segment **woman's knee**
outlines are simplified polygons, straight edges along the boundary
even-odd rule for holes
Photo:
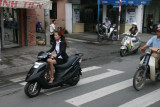
[[[52,65],[56,64],[56,60],[51,60],[53,61],[50,61],[51,66]]]
[[[47,62],[50,63],[51,61],[51,59],[47,59]]]

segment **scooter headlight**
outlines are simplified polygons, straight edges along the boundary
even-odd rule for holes
[[[39,66],[43,65],[43,63],[37,62],[35,62],[33,67],[36,68],[41,67]]]

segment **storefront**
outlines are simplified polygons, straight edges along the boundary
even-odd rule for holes
[[[2,41],[3,45],[2,45],[4,48],[12,46],[18,46],[19,44],[19,18],[18,20],[19,16],[18,16],[19,14],[18,13],[19,9],[9,8],[1,8],[2,12],[3,11],[1,15],[2,15],[3,19],[3,23],[0,25],[3,26],[3,37]]]
[[[70,2],[66,3],[65,7],[66,7],[65,11],[66,15],[66,28],[69,32],[70,33],[88,32],[96,32],[97,16],[98,13],[97,12],[98,7],[97,6],[97,0],[67,0]],[[101,12],[102,10],[102,5],[101,7]],[[101,16],[102,18],[102,14],[100,14]]]
[[[145,6],[144,9],[144,18],[143,22],[144,20],[143,29],[144,27],[143,31],[146,32],[146,27],[147,29],[148,24],[152,22],[154,24],[160,24],[160,0],[152,0],[150,4],[150,5]]]
[[[121,10],[119,13],[119,8],[120,0],[97,0],[97,3],[98,1],[100,5],[107,5],[107,15],[110,19],[112,23],[113,24],[117,24],[117,26],[120,21],[120,33],[123,33],[128,31],[131,26],[133,22],[136,22],[140,33],[141,32],[142,32],[143,19],[144,5],[148,5],[150,4],[150,0],[121,0]],[[118,20],[119,14],[120,13],[121,13],[120,20]]]
[[[31,46],[36,45],[36,16],[35,9],[46,9],[50,10],[52,7],[52,2],[49,0],[43,0],[34,2],[36,1],[34,0],[0,0],[0,61],[1,59],[1,49],[4,48],[8,48],[18,46]]]
[[[97,9],[98,11],[97,0],[81,0],[80,13],[80,22],[83,23],[84,23],[84,32],[96,32],[96,28],[98,16]],[[100,21],[102,21],[102,7],[103,7],[101,4],[100,9]]]

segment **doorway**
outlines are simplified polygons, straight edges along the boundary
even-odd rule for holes
[[[2,41],[2,47],[4,48],[8,48],[12,47],[19,46],[19,22],[18,9],[10,8],[3,8],[3,25],[4,29],[3,33],[2,37],[3,35],[2,39],[3,43]]]

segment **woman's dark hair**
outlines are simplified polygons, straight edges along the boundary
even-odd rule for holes
[[[135,30],[138,30],[138,28],[136,24],[135,26]],[[133,30],[133,27],[132,28]]]
[[[139,29],[138,28],[136,24],[135,31]],[[129,31],[132,31],[133,27],[131,27]]]
[[[66,39],[64,35],[62,35],[61,31],[54,31],[54,33],[57,33],[61,38],[61,40],[65,42],[66,46],[67,47],[68,47]]]

